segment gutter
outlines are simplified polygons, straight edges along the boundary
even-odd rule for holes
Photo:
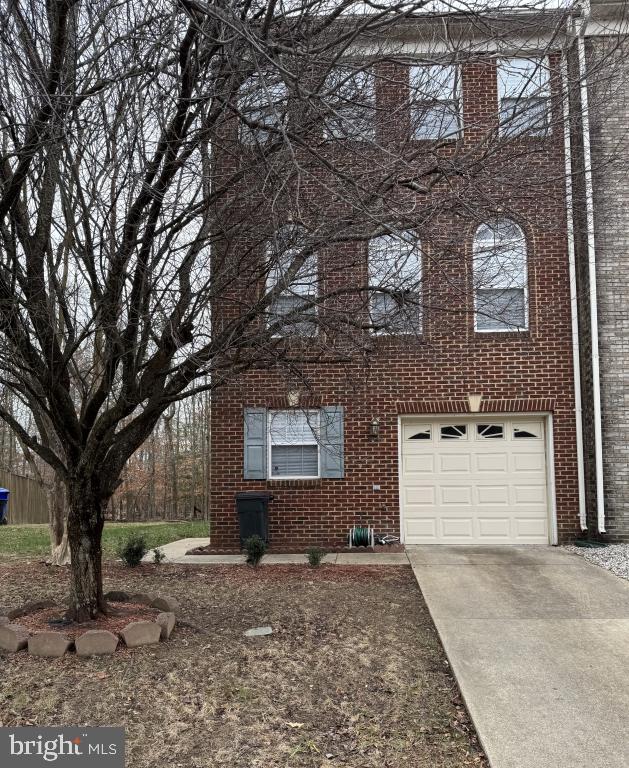
[[[584,168],[589,290],[591,352],[595,463],[596,475],[597,527],[599,533],[606,533],[605,524],[604,480],[603,458],[599,346],[597,288],[596,275],[596,256],[594,230],[594,211],[589,112],[585,47],[584,38],[586,25],[590,17],[590,0],[583,0],[582,12],[575,20],[575,31],[576,35],[581,104],[581,116]]]
[[[576,437],[580,527],[582,532],[587,530],[587,523],[584,466],[583,426],[582,421],[582,397],[580,367],[579,321],[574,227],[573,214],[573,189],[571,159],[570,112],[568,93],[568,69],[566,52],[563,50],[561,62],[562,89],[565,95],[563,109],[566,194],[567,235],[569,271],[573,365],[575,412],[575,427]]]

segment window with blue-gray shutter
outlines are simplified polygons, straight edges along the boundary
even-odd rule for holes
[[[244,413],[244,479],[267,479],[267,410],[263,408],[245,408]]]
[[[344,412],[342,406],[328,406],[320,409],[305,410],[295,409],[272,411],[262,408],[246,408],[244,412],[244,479],[275,479],[344,478]]]

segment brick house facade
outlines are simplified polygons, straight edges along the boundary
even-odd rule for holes
[[[304,363],[300,383],[288,383],[284,373],[267,367],[248,371],[214,391],[212,406],[212,462],[211,541],[215,547],[236,548],[240,540],[234,495],[245,490],[272,492],[269,535],[272,546],[283,547],[342,544],[351,525],[372,525],[379,533],[399,536],[407,543],[554,543],[571,540],[579,533],[579,495],[569,258],[566,206],[564,136],[555,119],[547,136],[523,136],[510,143],[521,151],[495,154],[486,160],[482,192],[491,202],[494,219],[505,201],[509,219],[523,232],[526,251],[526,327],[518,330],[477,330],[475,325],[474,250],[479,223],[456,211],[441,212],[422,244],[435,264],[447,252],[447,267],[425,275],[421,330],[417,336],[373,335],[363,354],[347,363]],[[331,455],[332,472],[324,472],[326,445],[320,443],[316,477],[273,477],[268,415],[299,410],[319,419],[321,413],[342,414],[334,425],[342,456]],[[459,146],[473,146],[499,113],[497,54],[491,51],[461,64],[463,131]],[[359,240],[321,250],[321,264],[344,253],[357,263],[368,258],[368,244]],[[553,75],[550,105],[556,119],[561,115],[559,51],[551,51],[548,61]],[[435,302],[446,268],[450,290]],[[515,192],[509,181],[516,177],[534,181]],[[419,479],[413,467],[430,467],[430,482]],[[431,448],[412,442],[424,430]],[[417,218],[429,201],[417,199]],[[386,97],[394,104],[397,95],[387,88]],[[254,470],[246,465],[249,448],[252,459]],[[397,62],[398,75],[408,65]],[[451,439],[460,438],[458,453]]]

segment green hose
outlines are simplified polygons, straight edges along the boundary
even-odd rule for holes
[[[369,527],[357,526],[351,530],[350,535],[351,539],[350,544],[352,546],[368,546],[371,544],[370,537],[370,531]]]

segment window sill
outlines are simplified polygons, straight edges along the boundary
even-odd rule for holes
[[[420,342],[424,341],[424,334],[422,330],[417,332],[396,333],[374,332],[370,333],[373,342],[378,344],[378,346],[384,346],[388,345],[393,346],[397,344],[409,344],[415,342]]]
[[[431,144],[429,145],[439,144],[448,147],[455,145],[459,142],[464,142],[465,136],[462,131],[458,136],[438,137],[432,137],[434,138],[411,136],[410,141],[420,144]]]
[[[488,338],[497,337],[504,338],[505,336],[509,338],[529,340],[531,336],[530,329],[517,330],[510,329],[498,330],[482,330],[474,329],[474,334],[476,338],[490,337]]]
[[[281,487],[286,488],[311,488],[321,486],[321,478],[304,478],[300,479],[296,478],[291,479],[289,478],[285,479],[276,478],[267,480],[267,488],[277,488]]]

